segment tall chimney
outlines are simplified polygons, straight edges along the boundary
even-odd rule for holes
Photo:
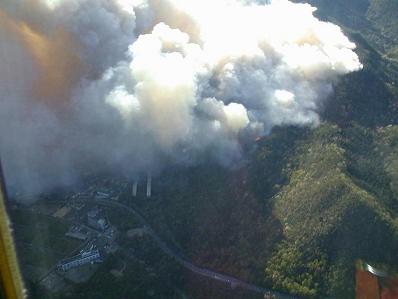
[[[132,196],[135,197],[137,196],[137,190],[138,184],[138,180],[134,180],[132,190]]]
[[[147,179],[147,188],[146,197],[149,198],[151,197],[151,191],[152,177],[150,172],[148,172]]]

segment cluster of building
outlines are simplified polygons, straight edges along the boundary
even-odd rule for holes
[[[76,268],[84,265],[102,262],[104,257],[107,253],[112,252],[117,246],[116,242],[117,232],[116,228],[111,225],[104,210],[99,207],[95,207],[87,212],[86,223],[73,224],[65,235],[74,238],[88,242],[87,249],[83,250],[78,254],[59,261],[57,268],[61,271],[67,271],[73,268]]]
[[[72,225],[65,235],[72,238],[78,239],[87,243],[84,250],[80,251],[80,253],[62,260],[57,265],[57,269],[64,272],[84,265],[102,262],[107,253],[113,252],[117,248],[116,239],[118,232],[115,227],[111,225],[104,209],[99,207],[95,207],[89,210],[86,209],[86,200],[94,199],[99,200],[120,200],[120,195],[127,189],[128,183],[109,179],[105,181],[96,180],[94,184],[85,191],[68,196],[72,201],[57,211],[54,216],[62,218],[72,210],[79,216],[71,217],[76,224]],[[152,194],[152,176],[148,173],[146,181],[146,197],[149,198]],[[137,197],[138,180],[134,180],[132,188],[132,196]],[[85,216],[81,216],[84,210]]]

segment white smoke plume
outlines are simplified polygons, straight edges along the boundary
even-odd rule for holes
[[[303,125],[316,126],[319,122],[319,110],[338,76],[361,69],[362,65],[354,51],[355,47],[336,25],[320,21],[312,15],[316,9],[307,4],[295,4],[286,0],[274,0],[269,4],[258,1],[218,0],[3,0],[0,4],[0,150],[8,183],[13,189],[29,192],[39,192],[59,185],[71,183],[88,169],[111,170],[131,176],[147,171],[159,169],[167,163],[184,163],[210,154],[222,163],[229,164],[240,156],[240,138],[245,135],[256,136],[267,133],[276,125]]]

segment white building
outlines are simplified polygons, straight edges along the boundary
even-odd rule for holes
[[[62,260],[58,265],[58,269],[59,269],[66,272],[67,271],[73,268],[74,268],[87,264],[97,262],[102,262],[101,254],[100,253],[98,249],[87,251],[81,253],[78,255]]]

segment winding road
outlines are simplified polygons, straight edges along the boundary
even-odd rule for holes
[[[146,219],[134,208],[118,202],[103,200],[88,200],[87,202],[107,207],[111,207],[121,209],[125,212],[134,215],[142,225],[146,228],[147,232],[155,241],[164,253],[176,261],[185,268],[192,272],[208,278],[228,284],[233,288],[238,288],[258,293],[263,294],[265,298],[295,299],[299,298],[292,296],[248,283],[235,277],[223,274],[204,268],[195,265],[180,254],[168,246],[152,228]]]

